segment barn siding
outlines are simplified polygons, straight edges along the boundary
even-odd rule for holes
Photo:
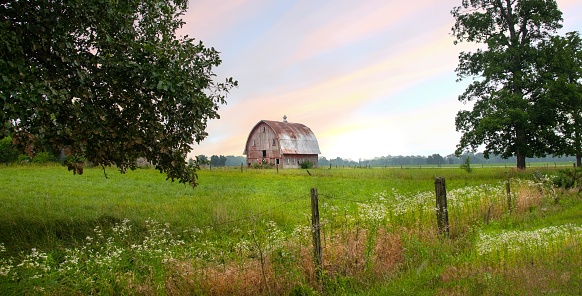
[[[247,163],[249,164],[260,161],[263,159],[269,159],[269,162],[275,164],[277,158],[281,158],[278,140],[275,133],[266,123],[261,123],[257,125],[251,133],[248,140],[246,149],[247,153]],[[265,156],[263,156],[263,149],[265,152]],[[275,140],[275,145],[273,145],[273,140]]]

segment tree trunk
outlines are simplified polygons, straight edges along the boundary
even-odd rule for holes
[[[518,150],[516,154],[517,162],[516,160],[517,165],[517,169],[521,170],[525,170],[526,168],[526,159],[523,153],[520,153],[522,152]]]
[[[525,130],[522,128],[518,128],[516,134],[516,155],[517,169],[521,170],[525,170],[526,168],[526,157],[524,151],[526,147],[527,143],[526,142],[526,137]]]

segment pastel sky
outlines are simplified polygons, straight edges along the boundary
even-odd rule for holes
[[[207,131],[210,136],[200,145],[195,145],[191,155],[242,155],[246,139],[253,126],[261,120],[281,120],[285,114],[290,122],[302,123],[311,128],[318,140],[322,155],[328,158],[365,159],[389,155],[427,155],[438,153],[443,156],[453,153],[461,135],[455,131],[454,118],[459,110],[469,108],[456,100],[469,82],[456,82],[455,70],[460,52],[471,48],[471,44],[453,45],[454,38],[450,34],[454,20],[450,14],[452,8],[460,4],[461,0],[450,1],[434,0],[366,0],[362,1],[346,0],[293,1],[275,0],[191,0],[188,12],[184,17],[186,24],[181,32],[202,41],[220,52],[223,64],[215,69],[220,81],[229,76],[239,81],[239,87],[231,91],[227,98],[227,105],[222,105],[219,111],[221,119],[209,121]],[[582,31],[582,0],[557,0],[564,19],[564,28],[561,32]]]

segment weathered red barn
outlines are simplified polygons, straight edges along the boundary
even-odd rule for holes
[[[311,129],[304,125],[299,123],[288,123],[285,116],[283,122],[266,120],[259,121],[253,128],[249,134],[243,154],[246,155],[247,165],[250,166],[254,163],[269,163],[275,165],[279,165],[280,168],[299,168],[301,164],[308,161],[314,164],[316,168],[318,164],[318,156],[321,152],[316,138]]]

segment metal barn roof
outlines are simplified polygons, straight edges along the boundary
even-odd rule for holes
[[[304,125],[299,123],[282,122],[266,120],[262,120],[256,124],[251,131],[252,132],[259,124],[264,123],[274,130],[277,136],[281,153],[286,154],[321,154],[317,140],[311,129]]]

